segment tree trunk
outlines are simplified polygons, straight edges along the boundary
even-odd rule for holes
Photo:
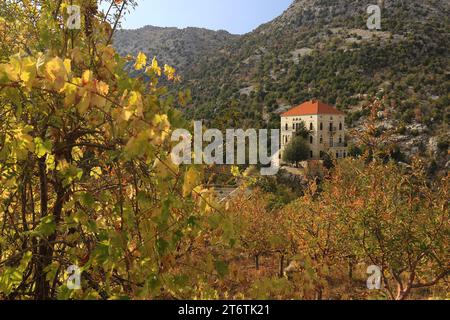
[[[353,282],[353,273],[355,264],[355,260],[353,256],[350,256],[348,259],[348,276],[351,282],[352,280]]]
[[[259,261],[259,254],[257,255],[255,255],[255,262],[256,270],[259,270],[260,266]]]
[[[322,288],[317,288],[316,291],[316,295],[315,299],[318,300],[323,300],[323,292]]]
[[[281,254],[280,257],[280,269],[279,276],[281,279],[284,275],[284,262],[285,258],[284,254]]]
[[[406,286],[406,288],[402,290],[399,284],[398,291],[396,299],[397,301],[401,301],[406,300],[409,296],[412,288],[410,284]]]
[[[57,228],[61,220],[63,207],[67,197],[67,194],[62,182],[55,174],[54,180],[55,178],[54,189],[56,194],[56,198],[53,210],[54,221],[56,226],[55,232],[45,239],[41,239],[39,247],[39,256],[37,260],[36,273],[36,283],[35,300],[49,300],[52,298],[50,290],[51,284],[47,279],[45,269],[50,266],[53,260],[54,247],[57,236]],[[39,172],[41,188],[41,218],[48,215],[48,183],[46,169],[45,159],[40,159],[39,166]]]
[[[40,240],[38,250],[37,249],[38,256],[35,263],[36,264],[35,269],[35,300],[47,300],[49,295],[49,285],[46,279],[44,272],[47,256],[48,256],[47,247],[45,240]],[[40,190],[40,203],[41,211],[40,213],[41,219],[48,215],[48,183],[47,178],[45,158],[41,158],[39,161],[39,168]]]

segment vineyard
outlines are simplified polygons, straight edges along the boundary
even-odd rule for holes
[[[192,129],[192,124],[182,115],[189,98],[188,90],[173,94],[173,87],[180,87],[180,78],[175,69],[143,54],[121,57],[112,46],[113,36],[125,14],[137,4],[133,1],[98,1],[109,8],[105,14],[99,10],[97,1],[1,0],[0,23],[0,300],[134,299],[138,300],[207,299],[391,299],[449,299],[449,190],[450,175],[430,179],[420,158],[407,165],[400,165],[388,157],[381,137],[368,120],[367,129],[361,136],[362,155],[335,162],[322,179],[310,179],[308,186],[299,193],[274,178],[262,177],[252,168],[217,168],[212,165],[174,165],[169,154],[176,142],[171,141],[171,133],[178,128]],[[213,182],[238,180],[235,195],[222,202],[210,186]],[[382,287],[378,290],[367,290],[367,268],[372,265],[381,267]],[[68,29],[67,6],[80,5],[82,18],[80,30]],[[70,286],[71,270],[79,271],[81,281],[76,289]],[[130,65],[138,76],[129,76]]]

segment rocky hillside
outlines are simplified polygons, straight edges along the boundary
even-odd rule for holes
[[[129,54],[136,55],[141,51],[145,53],[150,57],[156,56],[163,62],[176,67],[181,73],[185,73],[198,63],[201,63],[203,58],[210,55],[215,56],[223,46],[227,44],[232,43],[240,37],[224,31],[214,31],[198,28],[188,28],[184,29],[170,28],[163,28],[151,26],[147,26],[136,30],[119,30],[115,35],[114,41],[117,49],[120,54],[125,55]]]
[[[348,113],[348,126],[357,128],[368,113],[364,106],[375,96],[384,96],[385,106],[380,115],[380,128],[395,128],[396,134],[392,141],[407,156],[413,154],[431,155],[441,168],[448,162],[450,107],[450,0],[385,0],[379,2],[382,9],[382,30],[369,31],[366,24],[368,18],[367,7],[377,1],[359,0],[296,0],[282,15],[252,32],[240,37],[194,29],[161,31],[151,27],[135,31],[125,31],[117,36],[116,43],[122,53],[135,53],[139,50],[159,56],[180,69],[184,80],[181,86],[192,88],[193,104],[185,113],[192,118],[210,119],[211,124],[218,127],[261,126],[277,127],[280,112],[293,105],[312,98],[317,98],[334,105]],[[125,44],[124,39],[143,39]],[[178,41],[180,33],[185,41]]]
[[[212,62],[203,64],[200,71],[186,76],[186,80],[194,88],[194,96],[199,98],[195,104],[195,112],[215,119],[217,108],[224,109],[224,103],[230,107],[232,97],[249,107],[248,99],[243,99],[252,92],[260,96],[259,100],[250,99],[250,105],[255,102],[261,115],[264,107],[271,113],[284,105],[292,105],[312,97],[320,98],[345,109],[357,105],[366,94],[373,94],[382,88],[396,92],[408,90],[414,80],[422,79],[420,88],[413,88],[414,94],[407,97],[399,97],[402,101],[414,99],[432,100],[447,94],[449,88],[442,85],[448,81],[449,63],[449,1],[444,0],[434,1],[385,1],[382,19],[382,31],[369,31],[366,26],[368,1],[330,0],[297,0],[282,16],[239,39],[227,52],[213,58]],[[411,117],[413,110],[404,110],[405,117]],[[250,113],[246,118],[255,116]]]

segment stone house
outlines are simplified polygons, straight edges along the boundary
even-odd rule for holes
[[[281,157],[286,147],[301,127],[302,121],[309,133],[308,142],[310,146],[310,160],[319,160],[323,159],[327,153],[334,158],[345,158],[348,154],[348,150],[346,141],[345,114],[334,107],[317,100],[312,100],[304,103],[289,110],[281,115]]]

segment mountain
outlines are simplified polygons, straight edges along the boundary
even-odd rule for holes
[[[228,43],[232,43],[240,37],[224,31],[215,31],[199,28],[187,28],[183,29],[173,28],[163,28],[151,26],[147,26],[142,28],[134,30],[118,30],[114,37],[114,41],[117,51],[122,55],[130,54],[135,56],[141,51],[151,57],[155,56],[163,62],[176,67],[181,73],[185,73],[197,63],[201,63],[201,60],[206,56],[218,54],[222,47]]]
[[[136,54],[139,48],[150,55],[156,55],[179,68],[184,81],[179,86],[192,88],[193,102],[185,115],[197,119],[202,118],[219,128],[240,127],[279,127],[279,113],[291,106],[315,97],[336,106],[348,114],[348,126],[357,128],[369,111],[364,107],[374,96],[384,96],[385,108],[380,114],[380,129],[394,129],[397,135],[392,139],[407,155],[419,153],[433,154],[442,167],[448,160],[450,109],[450,0],[385,0],[379,2],[381,9],[381,30],[367,30],[367,7],[377,1],[369,0],[296,0],[282,15],[243,36],[237,36],[198,29],[168,30],[150,27],[135,31],[123,31],[127,36],[116,36],[116,44],[122,53]]]

